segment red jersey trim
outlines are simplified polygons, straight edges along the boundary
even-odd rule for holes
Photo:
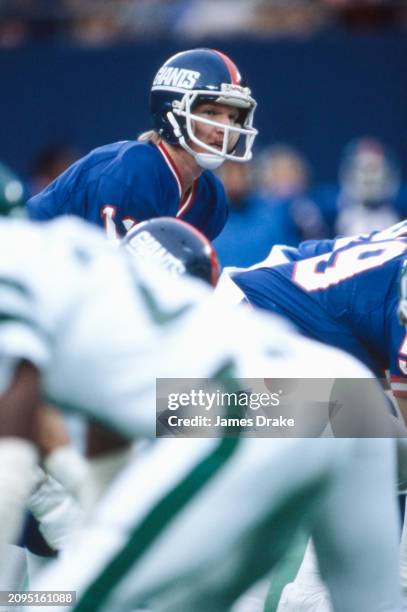
[[[170,169],[176,181],[178,186],[179,194],[180,200],[182,196],[182,183],[180,174],[174,160],[172,158],[162,142],[160,142],[157,146]]]
[[[195,197],[197,191],[198,179],[195,179],[192,186],[189,191],[185,194],[184,198],[181,200],[178,211],[176,215],[176,218],[183,216],[191,207]]]

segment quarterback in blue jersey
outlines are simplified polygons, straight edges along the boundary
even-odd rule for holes
[[[105,227],[110,238],[118,238],[138,222],[161,216],[170,216],[183,219],[199,229],[210,239],[214,239],[221,231],[227,219],[227,202],[222,183],[211,171],[217,168],[227,159],[242,162],[250,161],[252,147],[257,131],[253,126],[253,116],[256,105],[249,88],[245,86],[234,62],[227,55],[212,49],[195,49],[179,53],[167,60],[157,73],[151,87],[150,106],[154,129],[141,135],[137,141],[122,141],[97,148],[71,166],[45,189],[28,202],[29,216],[34,219],[43,220],[66,214],[73,214]]]
[[[407,415],[403,405],[407,397],[407,337],[405,328],[398,321],[398,284],[401,268],[407,256],[407,222],[404,221],[386,230],[366,235],[338,239],[334,241],[315,241],[301,244],[298,249],[287,249],[284,254],[291,262],[273,267],[263,267],[234,274],[233,280],[243,292],[250,303],[288,318],[307,336],[342,349],[352,354],[363,362],[378,376],[382,376],[384,371],[388,370],[393,394],[398,398],[401,409]]]

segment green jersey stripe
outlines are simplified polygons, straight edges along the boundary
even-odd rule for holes
[[[40,336],[43,341],[44,339],[49,346],[51,343],[51,339],[48,335],[34,320],[24,316],[16,314],[12,314],[0,312],[0,326],[4,324],[14,323],[21,324],[34,330],[36,334]]]
[[[162,498],[132,533],[127,544],[112,561],[108,564],[97,578],[86,590],[74,608],[75,612],[97,612],[103,603],[127,572],[134,567],[148,548],[160,535],[173,519],[176,514],[180,512],[227,463],[234,454],[238,447],[240,440],[237,436],[236,438],[222,438],[216,448],[189,472],[187,476],[173,489]],[[236,380],[231,377],[233,365],[229,362],[214,378],[220,381],[226,390],[230,392],[236,392],[240,391]]]
[[[34,297],[32,292],[29,287],[13,279],[5,277],[0,277],[0,288],[5,287],[15,290],[26,298],[33,299]]]

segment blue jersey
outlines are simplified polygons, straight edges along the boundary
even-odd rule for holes
[[[407,397],[407,338],[405,328],[399,323],[397,314],[398,300],[398,284],[400,269],[407,256],[407,222],[402,222],[384,231],[367,235],[334,240],[303,243],[298,249],[289,249],[286,254],[291,259],[290,263],[243,272],[233,276],[234,281],[246,295],[250,303],[289,318],[305,335],[345,350],[361,360],[379,376],[386,370],[390,371],[392,389],[396,396]]]
[[[78,216],[98,225],[105,226],[109,236],[122,235],[136,223],[159,216],[168,216],[181,218],[199,229],[210,239],[214,239],[220,232],[226,222],[228,209],[223,185],[213,173],[207,170],[196,180],[189,191],[182,197],[181,181],[175,164],[162,142],[157,146],[151,143],[134,141],[122,141],[97,148],[71,166],[40,193],[29,200],[28,205],[29,216],[33,219],[44,220],[67,214]]]

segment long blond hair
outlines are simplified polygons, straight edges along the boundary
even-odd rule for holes
[[[138,136],[137,140],[143,142],[151,142],[157,145],[158,144],[162,141],[162,137],[154,130],[150,130],[145,132],[144,132]]]

